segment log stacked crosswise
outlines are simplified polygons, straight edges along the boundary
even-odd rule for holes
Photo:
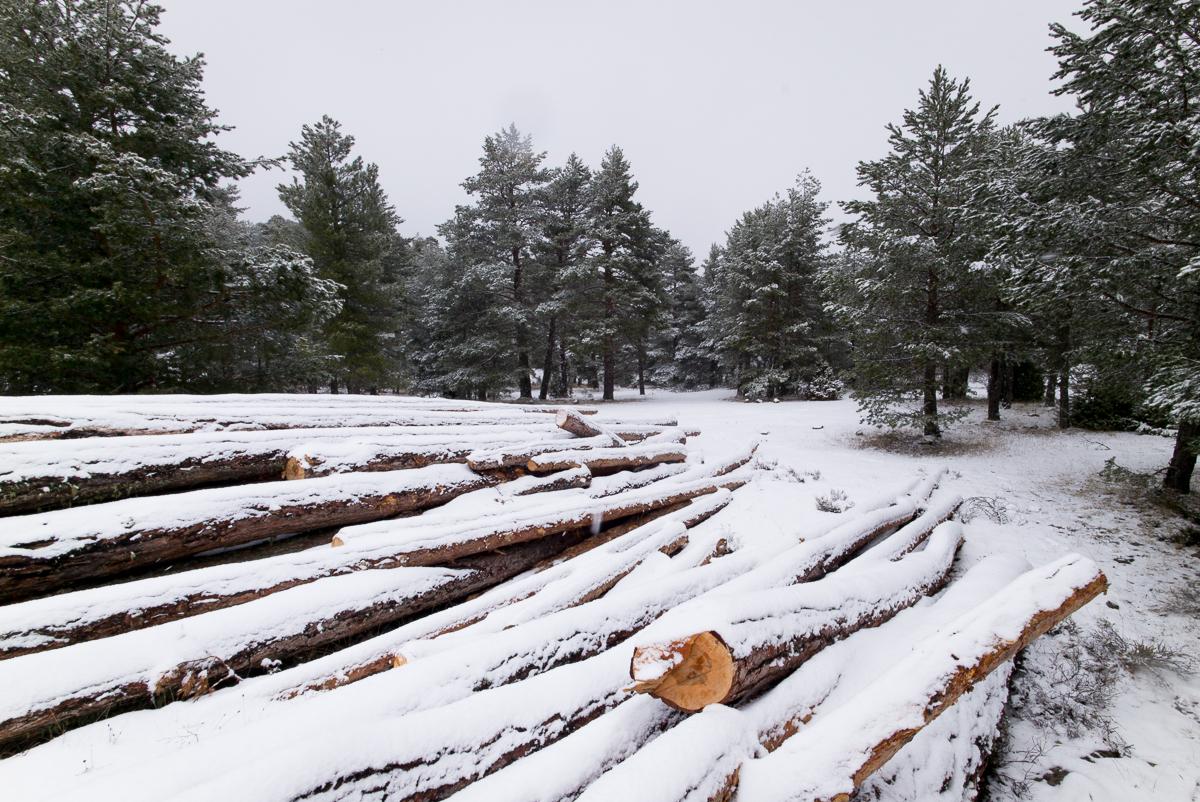
[[[531,406],[399,397],[267,395],[0,399],[0,686],[20,691],[0,696],[0,786],[23,796],[136,800],[176,798],[482,800],[850,799],[876,776],[926,771],[907,743],[969,737],[957,776],[982,763],[995,736],[1014,654],[1105,588],[1104,574],[1079,556],[1040,568],[959,564],[964,527],[953,519],[961,501],[936,470],[793,537],[758,540],[739,526],[737,491],[757,477],[756,444],[692,446],[701,433],[664,417],[625,419],[574,406]],[[45,771],[46,764],[78,753],[103,771]]]

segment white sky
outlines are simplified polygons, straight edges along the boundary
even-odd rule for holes
[[[357,153],[379,164],[382,180],[409,234],[430,234],[466,196],[458,184],[475,171],[484,136],[514,121],[556,165],[573,150],[594,167],[609,144],[621,144],[640,183],[639,197],[662,225],[702,256],[740,214],[790,185],[798,172],[808,166],[822,182],[827,200],[855,198],[855,164],[886,153],[885,123],[897,121],[940,62],[956,76],[969,76],[983,105],[999,104],[1002,122],[1071,108],[1069,100],[1049,95],[1055,60],[1046,51],[1051,20],[1077,27],[1077,0],[740,0],[731,2],[602,0],[495,0],[407,2],[376,0],[159,0],[165,8],[163,28],[177,54],[205,53],[207,99],[236,130],[222,136],[222,145],[245,156],[282,155],[303,124],[329,113],[357,138]],[[283,173],[259,173],[242,183],[242,199],[251,220],[284,212],[274,190]]]

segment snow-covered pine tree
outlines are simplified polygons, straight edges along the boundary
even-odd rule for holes
[[[539,291],[538,318],[542,321],[545,334],[542,377],[538,397],[544,400],[549,396],[555,376],[554,395],[565,398],[570,392],[571,376],[569,345],[578,337],[579,320],[587,318],[573,301],[575,283],[584,269],[592,244],[587,232],[590,197],[591,171],[573,152],[562,167],[553,170],[543,192],[541,252],[538,261],[545,265],[544,278]]]
[[[828,203],[819,199],[820,183],[806,171],[786,193],[743,215],[728,232],[725,248],[711,255],[705,274],[716,300],[708,322],[709,335],[715,349],[726,366],[726,374],[734,376],[739,393],[747,397],[771,399],[787,394],[827,396],[833,386],[832,367],[839,356],[831,318],[824,309],[825,299],[817,277],[828,259],[823,239]]]
[[[985,160],[995,109],[982,113],[970,94],[969,80],[956,81],[939,65],[926,89],[921,91],[916,109],[904,111],[902,125],[888,125],[891,152],[881,159],[858,164],[859,184],[872,190],[873,199],[844,203],[844,208],[858,219],[842,228],[841,237],[847,248],[839,268],[830,272],[837,310],[853,331],[857,399],[866,421],[879,425],[919,427],[929,439],[940,437],[948,414],[938,406],[938,367],[971,362],[966,347],[974,346],[972,328],[978,304],[979,273],[972,270],[985,251],[980,235],[968,225],[969,205]],[[915,410],[911,406],[914,395],[920,400]]]
[[[1200,219],[1200,108],[1200,3],[1165,0],[1088,0],[1079,14],[1092,30],[1081,36],[1060,25],[1051,26],[1062,85],[1057,91],[1076,97],[1080,113],[1047,120],[1044,128],[1051,141],[1069,146],[1085,163],[1101,193],[1072,202],[1067,215],[1088,225],[1090,239],[1078,255],[1087,260],[1103,298],[1143,321],[1144,335],[1157,368],[1149,385],[1150,402],[1178,421],[1176,446],[1164,480],[1166,488],[1188,493],[1200,438]]]
[[[438,228],[446,240],[452,261],[468,272],[463,281],[473,287],[489,287],[495,293],[485,317],[500,326],[488,332],[502,347],[491,349],[508,369],[510,378],[504,386],[516,385],[520,398],[532,398],[532,335],[541,282],[537,281],[535,254],[542,249],[542,189],[550,174],[541,166],[546,154],[533,150],[531,138],[512,125],[485,138],[479,171],[461,184],[474,200],[474,204],[456,207],[455,218]]]
[[[1045,367],[1058,394],[1058,425],[1063,429],[1072,426],[1072,373],[1079,364],[1087,364],[1093,375],[1100,366],[1124,363],[1127,367],[1146,361],[1133,358],[1138,349],[1137,330],[1130,317],[1098,292],[1096,262],[1101,253],[1096,248],[1097,221],[1088,210],[1099,200],[1111,197],[1112,183],[1102,180],[1084,150],[1059,147],[1049,140],[1045,120],[1036,120],[996,133],[988,175],[981,178],[976,221],[987,226],[991,240],[987,258],[1004,304],[1025,321],[1022,331]],[[989,407],[997,400],[989,395]]]
[[[159,31],[160,6],[129,0],[78,0],[71,2],[10,2],[0,14],[0,229],[0,392],[130,392],[185,383],[197,366],[180,362],[181,346],[226,342],[235,335],[217,326],[229,297],[226,287],[241,260],[223,263],[210,227],[223,182],[248,175],[253,165],[213,142],[222,130],[202,93],[203,59],[173,56]]]
[[[655,365],[652,376],[655,383],[689,389],[709,384],[712,380],[713,366],[710,352],[705,346],[705,308],[702,296],[701,278],[697,273],[692,252],[678,240],[670,238],[660,262],[660,269],[666,306],[662,318],[662,323],[655,335],[651,358]]]
[[[645,317],[656,313],[661,303],[655,270],[661,247],[661,238],[651,223],[649,212],[633,198],[639,185],[633,180],[629,164],[620,148],[614,145],[607,152],[598,171],[593,175],[588,234],[597,242],[596,251],[590,261],[590,281],[577,284],[582,299],[596,299],[595,337],[599,344],[603,375],[603,399],[613,400],[619,350],[623,342],[638,348],[646,336]]]
[[[343,382],[349,391],[373,390],[395,384],[395,359],[387,347],[394,339],[399,302],[396,283],[385,281],[385,259],[396,243],[395,227],[401,222],[380,186],[377,165],[365,163],[360,156],[352,156],[354,137],[342,133],[340,123],[325,115],[317,123],[303,126],[299,141],[290,143],[288,159],[295,173],[291,182],[278,185],[279,197],[303,227],[305,252],[311,257],[321,277],[341,284],[341,310],[326,326],[326,340],[335,360],[329,376],[330,391],[336,393]]]

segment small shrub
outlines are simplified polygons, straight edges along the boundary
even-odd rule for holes
[[[1136,673],[1147,670],[1157,673],[1169,671],[1180,674],[1190,674],[1195,666],[1191,657],[1161,641],[1155,640],[1140,641],[1127,639],[1110,621],[1101,621],[1089,637],[1089,648],[1101,653],[1108,654],[1130,673]]]
[[[844,512],[855,505],[850,501],[845,491],[834,488],[827,493],[816,497],[815,501],[817,509],[822,512],[839,513]]]
[[[967,523],[976,518],[982,517],[997,524],[1006,524],[1009,520],[1007,513],[1007,508],[1003,501],[995,497],[970,497],[965,499],[959,509],[957,517],[962,523]]]

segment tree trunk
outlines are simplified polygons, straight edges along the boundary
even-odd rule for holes
[[[610,265],[606,259],[604,270],[604,316],[603,359],[603,400],[614,400],[615,376],[615,362],[613,329],[615,325],[615,318],[614,279]],[[610,250],[606,246],[606,254]]]
[[[544,401],[548,398],[554,366],[554,357],[556,334],[556,316],[551,316],[549,321],[546,350],[543,362],[543,369],[539,392],[539,399]]]
[[[1164,488],[1185,494],[1190,492],[1190,481],[1197,459],[1195,447],[1197,438],[1200,438],[1200,425],[1184,418],[1179,423],[1174,449],[1163,483]]]
[[[1004,353],[1002,359],[1004,374],[1002,404],[1005,409],[1011,409],[1015,395],[1015,380],[1016,376],[1015,371],[1016,366],[1015,359]]]
[[[1056,374],[1048,371],[1045,375],[1045,389],[1043,406],[1053,408],[1055,405],[1055,401],[1058,379]]]
[[[570,388],[570,368],[564,339],[561,335],[558,339],[558,357],[559,365],[557,379],[558,377],[558,386],[557,397],[562,398],[566,398],[571,395]]]
[[[1001,381],[1002,369],[1000,355],[993,355],[990,363],[987,390],[987,420],[994,421],[1000,421]]]
[[[515,334],[518,353],[517,357],[519,399],[532,400],[531,363],[527,342],[528,336],[524,323],[518,323]],[[522,265],[520,247],[512,247],[511,253],[513,268],[513,292],[515,304],[519,312],[523,310]]]
[[[339,383],[337,377],[330,378],[329,387],[331,395],[339,395]]]
[[[478,401],[487,401],[487,392],[485,387],[477,387],[476,390],[476,397]]]
[[[1071,428],[1070,381],[1070,359],[1065,353],[1061,360],[1058,384],[1059,394],[1058,417],[1058,428],[1063,429]]]
[[[940,438],[941,434],[938,422],[937,395],[937,364],[931,360],[925,362],[923,385],[923,400],[924,436],[934,438]]]
[[[645,369],[645,356],[643,350],[639,347],[638,354],[638,381],[639,395],[644,396],[645,394],[645,379],[644,375]]]

